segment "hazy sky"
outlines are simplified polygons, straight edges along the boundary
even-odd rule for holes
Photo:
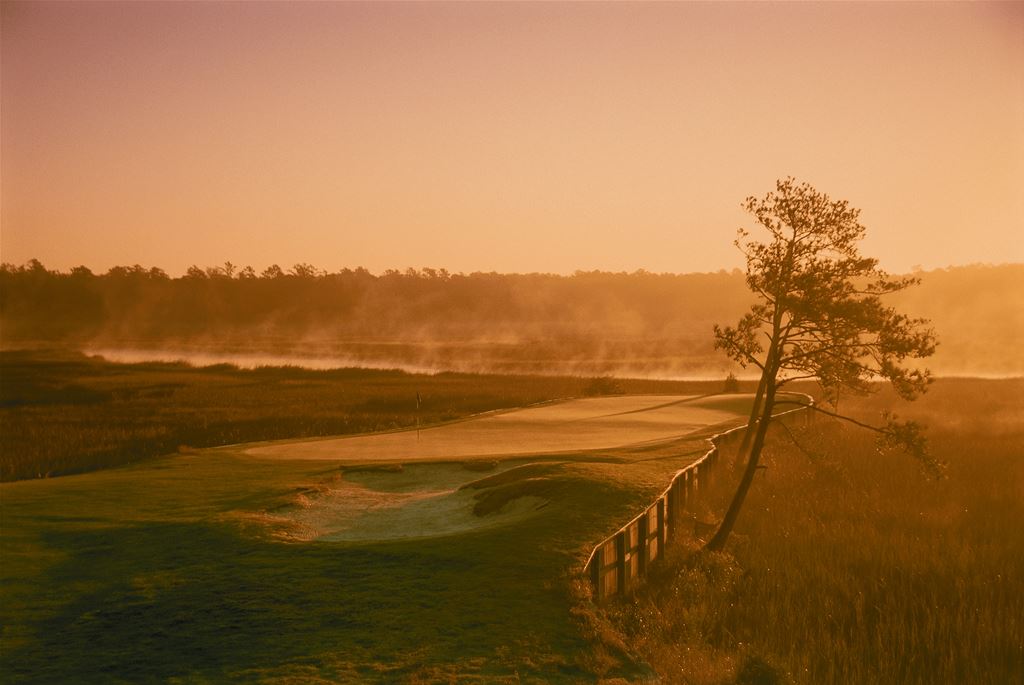
[[[745,219],[741,199],[768,191],[779,176],[793,175],[859,207],[870,234],[864,248],[891,270],[1024,259],[1024,4],[470,3],[4,3],[2,9],[2,196],[0,243],[3,261],[19,263],[35,256],[52,268],[141,263],[180,273],[189,265],[312,263],[324,268],[432,266],[458,270],[571,272],[575,269],[709,271],[741,265],[731,241]]]

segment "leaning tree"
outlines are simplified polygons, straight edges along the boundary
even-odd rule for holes
[[[826,397],[834,400],[840,391],[865,393],[879,380],[889,381],[900,398],[912,400],[925,390],[930,380],[928,371],[908,366],[908,362],[931,355],[936,343],[926,321],[907,317],[886,304],[882,298],[917,283],[915,278],[893,277],[878,268],[877,260],[860,255],[857,245],[866,233],[859,221],[859,211],[844,201],[835,201],[806,184],[788,177],[762,198],[748,197],[743,206],[768,235],[763,242],[753,239],[748,231],[740,229],[735,244],[746,257],[746,282],[756,301],[735,326],[714,327],[715,345],[743,367],[756,366],[761,375],[740,457],[747,456],[735,494],[718,530],[705,547],[711,550],[721,549],[729,537],[755,475],[771,418],[780,399],[779,390],[796,381],[816,380]],[[813,410],[849,420],[878,433],[881,440],[891,446],[902,446],[933,469],[939,465],[928,456],[919,425],[887,415],[882,426],[872,426],[826,410],[819,403]]]

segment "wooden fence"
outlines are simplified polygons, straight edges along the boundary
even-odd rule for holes
[[[712,446],[702,457],[675,473],[668,488],[640,514],[594,548],[585,566],[585,571],[592,583],[595,600],[602,601],[612,596],[628,593],[646,574],[650,565],[662,555],[668,543],[676,537],[684,521],[684,512],[697,495],[711,483],[719,461],[721,447],[741,442],[746,424],[713,436],[710,440]],[[774,415],[773,420],[795,418],[797,412],[803,412],[809,422],[815,413],[801,406]],[[813,398],[803,395],[808,405],[813,405]]]

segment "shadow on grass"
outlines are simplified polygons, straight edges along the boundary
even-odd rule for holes
[[[542,569],[560,565],[552,554],[529,548],[517,554],[492,535],[470,535],[405,544],[346,546],[324,543],[296,545],[248,539],[223,526],[161,523],[111,529],[45,533],[45,545],[68,553],[67,559],[33,581],[44,587],[81,589],[63,603],[60,591],[32,607],[10,602],[4,613],[15,614],[20,609],[39,615],[25,644],[4,650],[4,682],[148,682],[176,678],[221,680],[245,672],[251,677],[290,665],[311,665],[325,676],[376,679],[389,670],[418,667],[407,660],[415,652],[418,663],[478,662],[483,669],[543,664],[546,677],[575,671],[570,656],[584,647],[567,624],[568,600],[558,584],[527,584],[522,578],[543,578]],[[542,635],[545,647],[523,642],[524,635]]]

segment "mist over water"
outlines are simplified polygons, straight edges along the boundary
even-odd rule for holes
[[[197,367],[227,364],[243,369],[253,369],[263,367],[295,367],[316,370],[326,370],[344,368],[395,369],[413,373],[439,373],[442,369],[416,366],[401,362],[388,363],[385,359],[377,362],[341,356],[313,356],[205,351],[190,351],[170,349],[145,349],[133,348],[115,349],[86,347],[82,351],[88,355],[101,357],[111,362],[124,363],[156,362],[165,363],[182,363]]]
[[[455,372],[592,376],[608,375],[658,379],[721,379],[731,372],[742,378],[756,375],[734,365],[713,348],[712,325],[734,323],[751,303],[742,273],[671,274],[581,272],[569,277],[546,274],[454,274],[433,270],[392,271],[379,276],[357,269],[330,274],[297,265],[291,273],[241,278],[213,268],[174,280],[158,269],[119,267],[104,275],[51,272],[37,263],[0,270],[4,300],[0,315],[4,347],[71,347],[115,361],[184,361],[195,365],[228,364],[244,367],[285,365],[318,369],[352,367],[397,369],[423,373]],[[925,365],[939,376],[1003,377],[1024,375],[1024,357],[1018,352],[1024,335],[1024,265],[961,267],[918,273],[921,283],[891,297],[896,309],[931,321],[940,345]]]
[[[721,379],[731,373],[741,380],[756,380],[758,376],[749,369],[734,368],[722,362],[717,368],[711,358],[703,368],[690,362],[667,360],[641,362],[609,359],[562,361],[555,360],[524,362],[516,364],[480,361],[422,363],[396,357],[363,357],[341,353],[312,355],[205,351],[174,348],[158,349],[85,347],[82,352],[118,363],[139,363],[143,362],[180,363],[195,367],[203,367],[226,364],[242,369],[254,369],[264,367],[293,367],[314,370],[328,370],[350,368],[397,370],[417,374],[432,374],[446,373],[555,375],[560,376],[609,376],[659,380],[700,381]],[[964,377],[986,379],[1018,378],[1024,375],[1021,371],[989,372],[966,369],[946,371],[941,366],[936,375],[949,378]]]
[[[731,371],[740,378],[757,378],[751,373],[732,369],[727,361],[710,356],[704,360],[681,357],[645,358],[641,355],[632,359],[601,357],[572,358],[510,357],[506,345],[490,352],[479,343],[468,346],[468,353],[460,356],[458,344],[439,345],[435,343],[390,345],[359,345],[357,350],[344,345],[324,346],[317,351],[287,352],[245,351],[198,347],[183,343],[176,346],[162,347],[118,347],[86,346],[82,351],[114,362],[127,363],[150,362],[185,363],[195,367],[227,364],[246,369],[277,366],[286,366],[320,370],[344,368],[395,369],[411,373],[435,374],[448,372],[490,374],[512,374],[578,376],[612,376],[664,380],[707,380],[722,379]]]

